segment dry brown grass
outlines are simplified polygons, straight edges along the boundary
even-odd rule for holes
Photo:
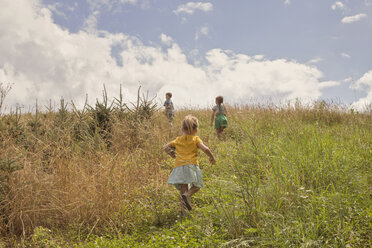
[[[20,141],[7,132],[8,126],[4,123],[1,138],[1,159],[5,161],[5,154],[12,158],[18,157],[17,164],[23,168],[12,172],[5,170],[1,171],[3,177],[7,176],[9,180],[6,186],[9,190],[3,192],[1,202],[4,207],[2,214],[1,230],[10,234],[20,234],[27,235],[37,226],[64,228],[68,226],[79,226],[88,230],[102,226],[115,225],[122,230],[129,229],[135,222],[143,219],[138,216],[134,216],[136,203],[148,198],[149,191],[154,191],[163,194],[161,189],[165,184],[168,172],[163,171],[160,165],[164,158],[162,146],[173,134],[169,132],[169,125],[163,116],[156,114],[153,118],[134,125],[129,120],[120,122],[115,120],[112,138],[112,146],[108,148],[104,140],[95,134],[85,137],[81,140],[75,140],[73,136],[73,129],[74,123],[66,123],[64,127],[56,126],[53,120],[56,116],[43,114],[40,120],[40,132],[36,133],[27,125],[34,117],[30,115],[23,115],[21,121],[26,139]],[[151,208],[151,202],[142,202],[144,208]]]
[[[200,135],[206,144],[215,139],[213,130],[209,127],[211,110],[192,110],[184,109],[177,112],[173,127],[169,125],[163,113],[157,112],[149,119],[138,121],[129,118],[123,119],[115,115],[112,116],[112,134],[109,146],[97,133],[89,133],[88,129],[80,140],[75,138],[74,129],[82,121],[72,115],[62,123],[57,121],[58,113],[40,113],[40,118],[36,121],[34,115],[21,115],[19,132],[13,133],[14,123],[10,121],[13,117],[9,115],[1,118],[0,159],[4,165],[7,158],[19,160],[8,164],[20,166],[23,168],[12,171],[4,169],[0,172],[8,190],[3,189],[0,200],[2,207],[0,229],[4,234],[28,236],[35,227],[41,226],[49,228],[75,228],[87,234],[107,228],[129,233],[133,227],[141,223],[160,223],[166,218],[172,218],[171,213],[163,214],[168,209],[175,209],[177,203],[164,200],[175,195],[173,190],[167,186],[167,179],[172,167],[162,149],[163,145],[180,134],[180,123],[185,115],[192,114],[199,118],[201,124]],[[321,122],[326,125],[331,125],[346,121],[350,118],[354,118],[355,114],[331,109],[326,106],[315,107],[311,109],[297,107],[297,108],[280,109],[272,107],[248,106],[228,106],[231,125],[242,125],[243,121],[250,120],[251,125],[255,125],[256,118],[261,120],[257,125],[264,125],[260,128],[254,127],[258,132],[265,129],[265,125],[271,125],[271,119],[296,119],[300,121]],[[359,121],[370,120],[369,115],[358,115]],[[37,130],[30,123],[38,123]],[[90,127],[86,122],[85,128]],[[228,135],[240,135],[231,133]]]

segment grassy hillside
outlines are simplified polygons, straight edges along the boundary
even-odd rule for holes
[[[229,127],[224,140],[219,141],[210,125],[210,110],[178,110],[173,126],[169,125],[164,115],[151,100],[141,97],[137,103],[128,108],[119,98],[111,106],[104,97],[103,101],[82,110],[68,109],[64,101],[56,111],[37,112],[33,115],[16,112],[1,116],[0,123],[0,205],[0,230],[4,238],[2,244],[23,247],[241,247],[372,247],[372,173],[372,116],[368,114],[340,110],[323,102],[308,108],[298,106],[284,109],[271,107],[229,106]],[[200,119],[199,137],[211,148],[217,160],[217,165],[210,165],[206,156],[200,153],[200,166],[204,174],[204,188],[192,198],[194,209],[186,219],[179,219],[178,192],[166,183],[174,161],[162,151],[162,146],[180,134],[181,120],[188,114],[193,114]]]

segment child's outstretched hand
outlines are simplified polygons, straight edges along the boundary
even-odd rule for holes
[[[171,143],[167,143],[169,144],[166,144],[163,148],[165,152],[173,158],[176,158],[176,154],[175,149],[176,151],[175,147],[172,146]]]
[[[215,165],[216,164],[216,160],[212,157],[210,157],[209,160],[211,164]]]
[[[175,152],[175,148],[171,148],[169,154],[172,158],[176,158]]]

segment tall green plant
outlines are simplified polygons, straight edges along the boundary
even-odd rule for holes
[[[89,106],[89,110],[92,115],[95,122],[91,125],[92,132],[98,132],[98,133],[106,143],[109,146],[111,146],[112,130],[113,122],[114,102],[113,100],[110,104],[109,102],[106,89],[104,85],[104,88],[102,94],[102,102],[99,102],[98,98],[96,101],[95,107]]]

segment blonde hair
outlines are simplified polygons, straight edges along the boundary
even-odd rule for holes
[[[191,115],[187,115],[182,122],[182,130],[186,133],[190,135],[191,134],[198,128],[199,124],[198,119],[195,117]]]
[[[217,96],[216,99],[218,105],[222,104],[223,102],[223,96]]]

